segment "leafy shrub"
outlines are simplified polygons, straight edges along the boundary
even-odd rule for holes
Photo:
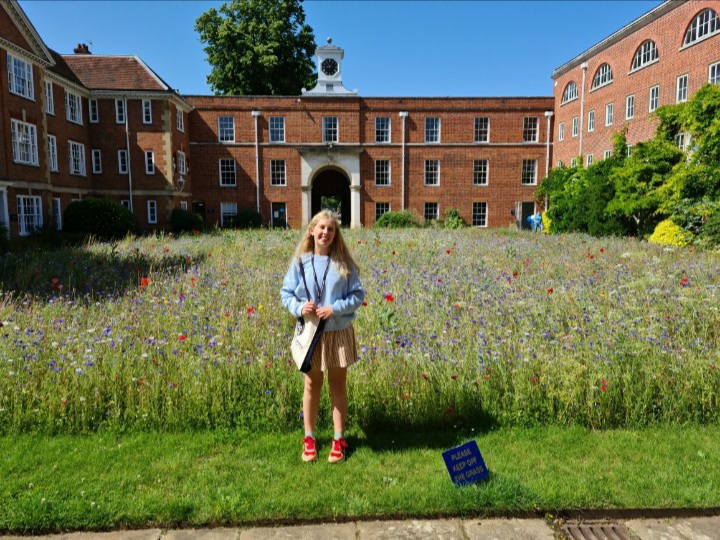
[[[648,240],[648,242],[666,245],[679,246],[685,246],[692,242],[692,234],[684,230],[671,219],[667,219],[660,222],[656,227],[653,233]]]
[[[95,236],[100,239],[106,240],[122,238],[128,234],[134,232],[136,228],[134,217],[130,211],[122,205],[114,201],[107,199],[89,198],[70,203],[64,211],[64,230],[69,233],[78,233]]]
[[[466,224],[460,215],[459,210],[452,208],[448,208],[445,213],[445,222],[444,224],[446,229],[458,229],[464,227]]]
[[[384,213],[375,223],[374,227],[379,228],[404,228],[419,227],[421,224],[419,217],[408,210],[403,210],[401,211],[392,211]]]
[[[712,247],[720,246],[720,211],[716,211],[708,220],[704,226],[701,235],[702,244]]]
[[[321,209],[328,209],[338,213],[340,213],[342,204],[340,199],[336,197],[330,196],[321,196]]]
[[[177,209],[173,209],[170,215],[170,225],[173,232],[189,232],[195,230],[202,231],[204,227],[203,217],[198,214],[187,210]]]
[[[251,209],[241,209],[235,218],[234,223],[235,227],[243,229],[249,229],[260,228],[262,223],[262,215],[255,210]]]

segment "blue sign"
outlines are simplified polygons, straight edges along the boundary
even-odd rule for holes
[[[474,440],[462,445],[443,452],[443,458],[451,478],[454,483],[459,486],[483,480],[489,478],[489,472],[480,453],[477,443]]]

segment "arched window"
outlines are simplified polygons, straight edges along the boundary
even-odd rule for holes
[[[657,60],[659,56],[656,44],[651,40],[646,40],[637,48],[632,65],[632,70],[638,69]]]
[[[609,64],[605,63],[598,68],[594,77],[592,85],[592,89],[594,89],[605,85],[611,83],[613,79],[612,70]]]
[[[562,97],[561,105],[578,98],[578,92],[576,82],[572,81],[567,84]]]
[[[710,7],[699,12],[693,19],[686,31],[683,45],[688,45],[720,31],[720,22],[717,13]]]

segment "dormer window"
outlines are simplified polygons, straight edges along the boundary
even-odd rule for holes
[[[577,85],[574,81],[570,81],[567,85],[563,93],[561,104],[564,104],[571,101],[577,99],[578,95]]]
[[[645,40],[638,48],[633,59],[632,68],[633,71],[641,68],[658,60],[659,56],[656,44],[651,40]]]
[[[594,77],[592,85],[592,90],[606,85],[612,83],[613,79],[612,69],[608,63],[603,63],[598,69]]]
[[[699,12],[693,19],[686,31],[683,45],[689,45],[716,33],[720,32],[720,21],[716,12],[710,7]]]

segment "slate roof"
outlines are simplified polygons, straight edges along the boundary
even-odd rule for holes
[[[74,55],[62,55],[62,60],[81,82],[86,87],[92,90],[152,91],[172,91],[170,86],[165,83],[161,78],[136,56],[116,56],[85,54],[78,54]]]

